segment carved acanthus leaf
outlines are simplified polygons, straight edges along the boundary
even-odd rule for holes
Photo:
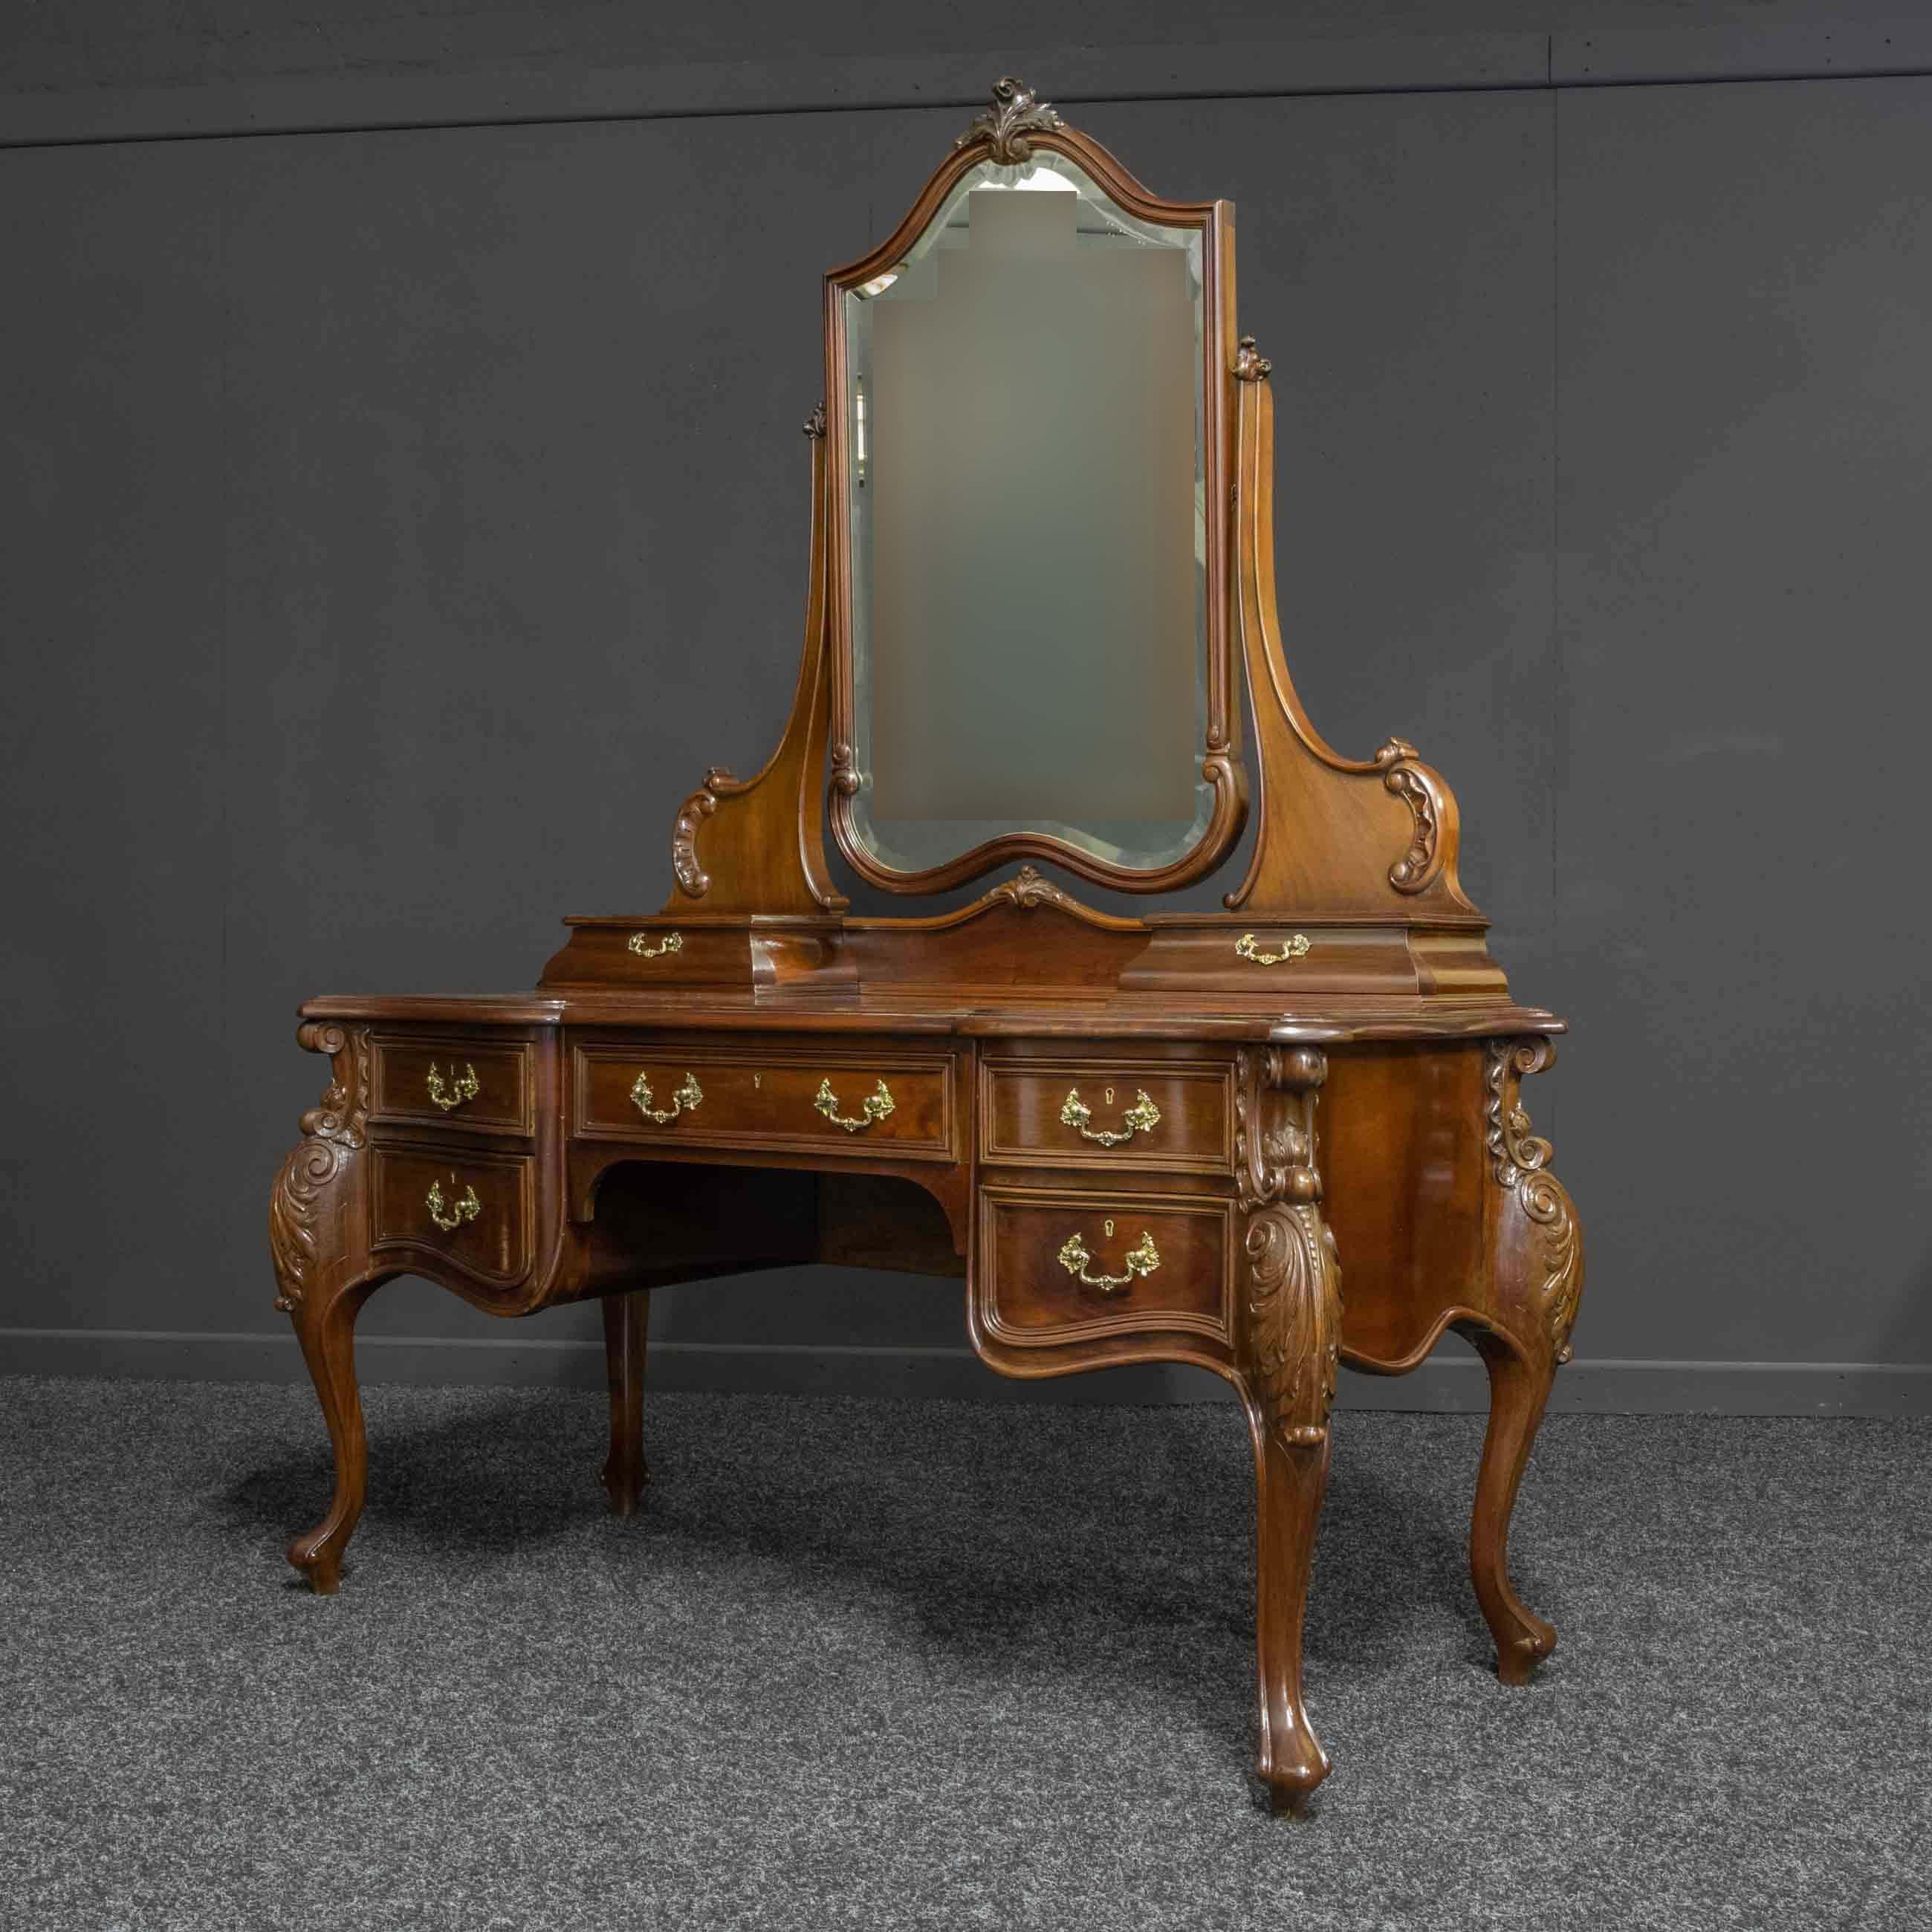
[[[1061,118],[1049,104],[1038,101],[1032,90],[1017,78],[1004,76],[994,84],[992,109],[978,116],[954,144],[961,149],[984,139],[989,145],[989,158],[999,166],[1023,165],[1032,158],[1032,148],[1027,135],[1052,131],[1062,127]]]
[[[1553,1064],[1556,1051],[1546,1036],[1492,1040],[1487,1043],[1486,1066],[1486,1136],[1496,1184],[1513,1193],[1524,1214],[1540,1231],[1543,1270],[1536,1290],[1536,1302],[1559,1366],[1571,1359],[1570,1336],[1580,1304],[1582,1282],[1580,1229],[1574,1203],[1562,1183],[1548,1170],[1554,1153],[1550,1142],[1532,1133],[1530,1118],[1520,1103],[1520,1081]]]
[[[803,424],[803,430],[807,437],[821,440],[826,434],[826,415],[825,403],[821,401],[815,405]]]
[[[316,1138],[300,1142],[285,1160],[271,1197],[269,1245],[279,1288],[273,1306],[280,1312],[292,1314],[303,1298],[317,1250],[316,1218],[320,1200],[346,1166],[347,1156],[340,1144]]]
[[[1334,1244],[1321,1211],[1322,1184],[1314,1158],[1316,1092],[1326,1076],[1325,1057],[1314,1049],[1273,1048],[1242,1050],[1236,1068],[1237,1200],[1248,1219],[1244,1238],[1248,1277],[1244,1303],[1243,1363],[1246,1378],[1273,1433],[1286,1446],[1307,1448],[1324,1441],[1335,1388],[1340,1328],[1340,1270]]]
[[[1250,1270],[1246,1304],[1248,1378],[1273,1432],[1285,1445],[1301,1448],[1317,1446],[1324,1440],[1336,1388],[1340,1321],[1339,1264],[1332,1235],[1314,1204],[1266,1208],[1250,1219],[1244,1242]]]
[[[308,1022],[298,1030],[298,1039],[304,1047],[333,1057],[336,1076],[316,1106],[302,1114],[300,1124],[304,1138],[288,1154],[272,1193],[269,1222],[271,1253],[279,1286],[274,1307],[291,1314],[302,1299],[318,1250],[318,1218],[322,1197],[344,1170],[350,1154],[365,1144],[371,1053],[369,1029]]]
[[[1039,872],[1034,866],[1027,864],[1010,879],[989,890],[984,897],[988,901],[1006,901],[1021,910],[1031,910],[1045,904],[1079,915],[1088,910]]]

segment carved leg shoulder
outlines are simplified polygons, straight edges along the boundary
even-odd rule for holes
[[[1301,1639],[1316,1528],[1327,1474],[1340,1329],[1340,1270],[1334,1240],[1322,1214],[1322,1184],[1316,1162],[1316,1106],[1326,1060],[1311,1049],[1270,1049],[1242,1054],[1238,1076],[1238,1184],[1246,1267],[1240,1306],[1238,1362],[1256,1454],[1257,1480],[1257,1654],[1260,1718],[1258,1771],[1276,1809],[1300,1811],[1330,1765],[1309,1722],[1301,1694]]]

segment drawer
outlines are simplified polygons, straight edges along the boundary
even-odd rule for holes
[[[982,1066],[982,1160],[989,1162],[1124,1168],[1158,1167],[1174,1171],[1226,1173],[1232,1172],[1234,1114],[1232,1064],[1132,1059],[986,1060]]]
[[[953,1160],[957,1138],[950,1057],[706,1046],[692,1052],[643,1046],[579,1042],[574,1052],[574,1133],[580,1136],[688,1145],[826,1153],[858,1159],[890,1156]]]
[[[453,1035],[410,1036],[377,1034],[373,1042],[374,1063],[373,1114],[375,1118],[528,1135],[532,1132],[533,1049],[529,1042],[505,1042],[496,1037]]]
[[[508,1286],[523,1280],[530,1271],[535,1214],[533,1162],[526,1156],[378,1144],[372,1150],[373,1250],[414,1250],[429,1253],[487,1282]]]
[[[976,1291],[986,1328],[1001,1340],[1019,1346],[1045,1346],[1122,1330],[1190,1328],[1225,1340],[1231,1334],[1234,1203],[1215,1198],[1114,1191],[1089,1193],[988,1187],[980,1190]]]

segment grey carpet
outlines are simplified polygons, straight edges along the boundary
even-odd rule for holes
[[[1140,1409],[662,1396],[650,1404],[648,1513],[626,1525],[602,1510],[602,1400],[563,1391],[371,1390],[372,1498],[338,1598],[308,1594],[280,1552],[323,1505],[328,1466],[318,1414],[306,1390],[18,1380],[0,1383],[0,1923],[12,1929],[814,1927],[1924,1928],[1932,1922],[1932,1427],[1924,1424],[1560,1418],[1546,1428],[1517,1516],[1518,1580],[1563,1642],[1532,1688],[1501,1688],[1464,1574],[1463,1520],[1480,1437],[1470,1419],[1352,1413],[1341,1418],[1307,1639],[1310,1705],[1336,1768],[1307,1822],[1270,1820],[1251,1795],[1250,1466],[1232,1408]]]

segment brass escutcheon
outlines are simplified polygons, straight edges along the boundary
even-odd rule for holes
[[[475,1220],[480,1213],[480,1202],[472,1186],[465,1186],[460,1196],[456,1198],[454,1206],[446,1211],[446,1201],[439,1184],[433,1181],[426,1198],[426,1206],[436,1226],[446,1232],[453,1231],[464,1222]],[[457,1177],[452,1172],[452,1191],[457,1186]]]
[[[451,1063],[451,1084],[446,1088],[436,1064],[433,1061],[428,1070],[427,1084],[430,1099],[440,1109],[447,1112],[475,1098],[479,1091],[479,1084],[473,1066],[466,1062],[462,1076],[458,1076],[453,1060]]]
[[[640,1072],[631,1089],[630,1098],[646,1118],[660,1124],[675,1120],[682,1112],[694,1111],[701,1104],[704,1096],[694,1075],[688,1070],[682,1083],[674,1092],[671,1106],[668,1109],[656,1109],[647,1072]]]

